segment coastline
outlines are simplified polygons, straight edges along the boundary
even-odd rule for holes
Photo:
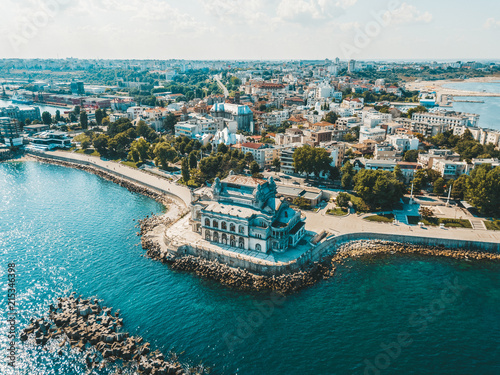
[[[406,82],[405,87],[410,90],[436,91],[437,95],[466,96],[489,97],[500,97],[500,93],[493,93],[455,89],[444,87],[444,85],[456,83],[483,83],[500,82],[500,76],[488,76],[486,77],[477,77],[465,79],[464,80],[458,79],[437,80],[433,81]]]

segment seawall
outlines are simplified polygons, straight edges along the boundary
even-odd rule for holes
[[[280,262],[274,263],[254,258],[246,257],[236,253],[233,255],[227,252],[215,252],[209,249],[193,246],[188,244],[173,248],[166,242],[169,251],[174,257],[193,256],[225,264],[233,268],[241,268],[258,275],[276,276],[295,272],[306,269],[312,264],[316,262],[320,262],[325,258],[335,254],[340,245],[354,241],[367,240],[374,240],[416,245],[424,247],[440,247],[448,249],[452,249],[469,250],[490,253],[500,254],[500,243],[492,242],[470,241],[455,239],[449,239],[433,237],[428,237],[361,232],[363,233],[351,233],[335,236],[328,237],[320,243],[316,245],[312,245],[310,249],[301,255],[300,257],[288,262]]]

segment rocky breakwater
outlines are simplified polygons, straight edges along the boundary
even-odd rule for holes
[[[154,190],[132,182],[124,178],[121,178],[111,173],[106,172],[98,168],[90,166],[47,158],[42,157],[35,155],[30,155],[30,157],[38,161],[48,164],[64,166],[85,171],[96,175],[100,177],[124,187],[130,191],[136,193],[143,195],[155,200],[161,204],[166,205],[172,201],[164,195]]]
[[[112,309],[101,305],[97,299],[84,299],[80,297],[75,298],[74,293],[70,296],[58,298],[56,305],[50,305],[48,317],[34,320],[21,332],[20,339],[43,346],[51,339],[60,339],[60,348],[67,342],[74,348],[85,352],[85,362],[90,369],[97,366],[104,367],[106,363],[117,363],[124,367],[129,365],[135,373],[163,375],[200,374],[205,373],[202,367],[184,369],[173,354],[169,361],[158,351],[150,352],[150,344],[137,336],[130,336],[128,332],[122,331],[123,321],[119,316],[119,312],[112,313]]]
[[[191,256],[186,256],[172,260],[170,265],[173,269],[183,271],[192,272],[202,277],[217,281],[224,285],[243,290],[254,290],[258,291],[273,290],[283,294],[292,293],[304,288],[312,285],[320,280],[331,276],[330,269],[323,264],[317,262],[310,265],[307,269],[297,272],[276,276],[269,276],[257,275],[243,269],[230,267],[217,261],[213,261],[202,258]]]
[[[459,249],[450,249],[443,246],[424,246],[407,243],[402,243],[378,240],[362,240],[346,243],[338,246],[331,257],[332,264],[342,263],[349,258],[377,256],[384,254],[411,254],[429,256],[447,257],[464,260],[487,261],[500,261],[500,254],[483,251],[479,251]]]

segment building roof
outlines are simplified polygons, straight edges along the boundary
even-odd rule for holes
[[[230,175],[223,180],[220,182],[247,186],[254,187],[258,185],[262,185],[266,183],[266,181],[262,179],[247,176],[237,175]]]
[[[243,147],[254,149],[259,149],[263,147],[265,145],[262,143],[255,143],[247,142],[240,145]]]

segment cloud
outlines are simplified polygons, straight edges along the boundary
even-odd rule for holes
[[[492,17],[487,19],[483,26],[486,29],[490,29],[499,28],[500,26],[500,21],[498,21],[494,18]]]
[[[281,0],[276,9],[276,16],[278,20],[298,23],[309,26],[316,26],[323,23],[328,22],[345,14],[344,8],[353,4],[358,0],[341,0],[334,2],[327,0]]]
[[[203,8],[209,15],[216,18],[220,21],[231,25],[243,23],[253,25],[262,24],[269,16],[265,10],[266,4],[263,0],[201,0]]]
[[[400,7],[392,11],[386,11],[386,17],[390,17],[391,23],[396,24],[422,23],[430,23],[433,18],[432,14],[427,11],[423,12],[418,10],[414,5],[410,5],[406,3],[402,3]]]

